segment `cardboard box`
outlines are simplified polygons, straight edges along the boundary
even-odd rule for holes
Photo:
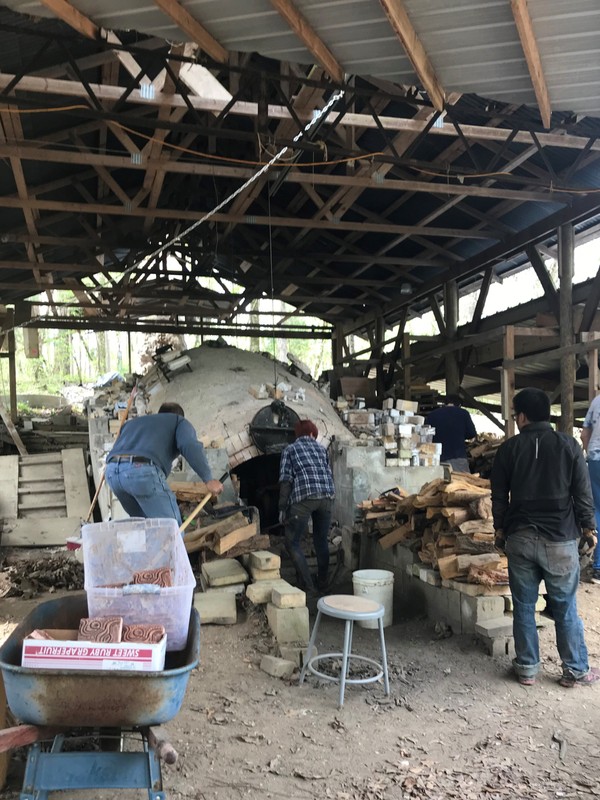
[[[53,640],[45,640],[24,638],[21,666],[46,669],[102,670],[119,670],[148,672],[153,671],[160,671],[164,669],[167,635],[163,637],[159,643],[153,644],[124,642],[103,644],[102,643],[77,641],[77,630],[49,630]]]

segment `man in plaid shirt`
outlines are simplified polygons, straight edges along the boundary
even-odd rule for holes
[[[299,581],[307,592],[313,594],[326,590],[329,564],[329,551],[328,538],[335,492],[332,473],[325,448],[316,441],[318,434],[317,426],[310,420],[302,420],[297,423],[294,429],[296,440],[283,451],[280,464],[280,488],[279,503],[280,521],[285,523],[285,543],[296,570]],[[317,580],[315,584],[301,546],[302,539],[307,530],[310,518],[312,522],[314,547],[317,559]]]

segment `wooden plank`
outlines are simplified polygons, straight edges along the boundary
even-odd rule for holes
[[[58,492],[43,492],[31,493],[23,495],[19,492],[19,498],[18,507],[19,511],[33,509],[41,511],[50,508],[54,509],[58,508],[64,510],[64,516],[67,516],[65,494],[62,490]],[[20,512],[17,516],[21,516]]]
[[[176,0],[154,0],[155,4],[169,17],[173,20],[177,26],[207,53],[214,59],[222,63],[226,62],[228,58],[228,52],[187,10]]]
[[[65,0],[40,0],[40,2],[53,12],[57,16],[71,27],[87,38],[98,39],[100,34],[99,29],[90,19]]]
[[[67,516],[85,518],[89,508],[90,496],[88,480],[83,449],[77,448],[69,448],[61,451]]]
[[[380,0],[392,28],[401,42],[407,55],[410,60],[417,75],[427,92],[435,108],[439,111],[443,110],[445,102],[445,93],[438,79],[433,66],[425,49],[416,32],[404,7],[402,0]]]
[[[16,518],[18,515],[18,496],[19,474],[19,456],[15,455],[0,457],[0,518],[4,519],[9,518]]]
[[[65,546],[67,537],[79,535],[81,524],[81,517],[59,517],[35,519],[5,519],[0,542],[2,546],[19,547],[32,547]]]
[[[219,538],[213,548],[216,553],[220,555],[227,553],[235,546],[257,535],[258,531],[256,522],[242,526],[232,531]]]
[[[62,464],[58,462],[42,464],[28,465],[20,462],[20,476],[21,482],[27,483],[31,481],[37,481],[50,480],[54,481],[58,480],[63,481],[63,477]]]
[[[28,453],[6,408],[3,403],[0,402],[0,416],[2,419],[21,456],[26,456]]]
[[[551,123],[551,104],[537,41],[535,35],[530,14],[526,0],[511,0],[511,8],[525,57],[544,127],[549,130]]]
[[[38,454],[26,455],[21,457],[21,464],[32,465],[36,464],[59,463],[61,462],[61,457],[60,453],[45,453],[43,454]]]
[[[300,40],[314,57],[317,63],[321,65],[337,83],[342,83],[344,76],[344,70],[333,54],[305,18],[298,10],[290,0],[270,0],[272,4]]]

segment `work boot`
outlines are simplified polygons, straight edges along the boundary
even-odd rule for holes
[[[591,582],[595,584],[600,585],[600,569],[593,569],[592,572],[591,578]]]

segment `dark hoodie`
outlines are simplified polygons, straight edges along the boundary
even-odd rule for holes
[[[491,477],[493,519],[495,528],[503,530],[506,536],[518,529],[530,528],[554,541],[575,539],[580,536],[582,528],[594,529],[596,524],[588,473],[582,450],[573,437],[553,430],[549,422],[533,422],[524,427],[518,435],[511,438],[500,446],[495,457]]]

